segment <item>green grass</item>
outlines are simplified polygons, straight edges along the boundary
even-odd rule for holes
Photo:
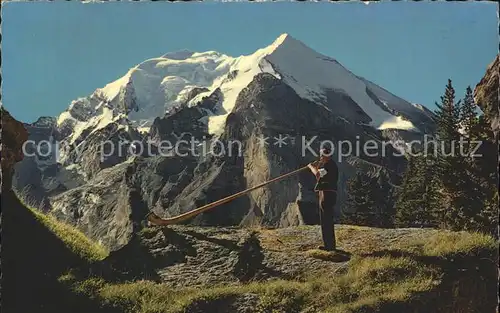
[[[92,263],[100,261],[107,257],[109,253],[105,247],[100,244],[93,241],[76,228],[58,220],[53,216],[49,214],[45,214],[38,209],[37,208],[37,203],[28,197],[26,190],[22,190],[18,191],[14,191],[19,201],[34,215],[35,219],[48,229],[62,241],[69,250],[87,262]]]
[[[99,261],[108,256],[108,251],[101,245],[92,241],[81,232],[74,227],[57,220],[55,217],[42,213],[36,209],[30,208],[29,209],[38,221],[53,233],[74,253],[83,259],[91,263]]]
[[[493,237],[480,233],[460,232],[456,233],[443,231],[437,233],[424,241],[420,243],[423,248],[423,254],[431,256],[442,256],[460,254],[469,255],[473,255],[484,249],[493,250],[498,249],[498,242]]]
[[[305,281],[278,280],[265,282],[256,282],[248,284],[231,286],[215,286],[209,289],[193,288],[173,288],[160,284],[146,281],[134,282],[122,284],[109,284],[96,278],[74,284],[74,289],[79,292],[99,297],[104,303],[124,308],[128,312],[145,313],[155,313],[162,312],[177,313],[184,312],[191,306],[206,302],[229,300],[249,294],[256,294],[259,300],[255,312],[294,312],[304,309],[308,309],[312,312],[354,312],[362,306],[373,305],[386,301],[406,301],[414,292],[427,291],[433,288],[436,283],[436,276],[433,271],[410,259],[385,257],[375,258],[355,258],[346,274],[335,277],[327,273],[320,276],[312,277]]]
[[[371,305],[386,301],[403,301],[409,298],[413,292],[426,291],[432,289],[435,284],[435,276],[432,271],[408,259],[381,257],[383,258],[370,258],[356,259],[346,274],[335,277],[327,274],[310,278],[305,282],[284,280],[277,280],[265,282],[256,282],[242,285],[216,286],[208,289],[194,288],[173,288],[157,283],[143,281],[120,284],[109,284],[97,278],[75,283],[73,287],[75,291],[100,298],[104,303],[123,308],[128,312],[143,313],[157,313],[161,312],[178,313],[185,312],[190,306],[217,301],[229,300],[249,294],[254,294],[258,296],[257,312],[295,312],[306,308],[312,312],[354,312],[362,306]]]
[[[484,250],[495,251],[497,242],[492,238],[478,233],[436,231],[425,238],[405,241],[390,247],[390,251],[399,251],[401,256],[375,253],[371,255],[353,254],[346,271],[337,274],[328,272],[312,274],[301,280],[285,280],[281,279],[243,284],[212,286],[208,288],[173,288],[166,285],[149,281],[139,281],[127,283],[109,283],[99,278],[92,278],[78,282],[70,273],[59,280],[70,285],[74,291],[96,298],[108,305],[122,308],[124,312],[145,313],[174,313],[189,312],[191,308],[196,307],[202,311],[214,310],[215,306],[226,307],[236,299],[249,295],[255,295],[257,303],[253,307],[253,312],[318,312],[341,313],[362,312],[370,309],[376,311],[384,304],[417,301],[416,295],[435,290],[442,282],[442,270],[437,265],[424,263],[419,258],[445,258],[460,253],[471,255]],[[306,255],[329,261],[332,254],[318,250],[309,250]],[[354,229],[348,233],[353,240],[357,236],[371,236],[368,229]],[[387,247],[382,245],[378,251],[383,252]],[[418,258],[413,258],[411,252],[418,254]]]

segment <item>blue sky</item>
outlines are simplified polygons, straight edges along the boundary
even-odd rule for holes
[[[67,108],[71,100],[91,94],[94,90],[122,76],[130,68],[146,59],[184,48],[196,51],[216,50],[234,56],[250,53],[273,42],[282,33],[288,33],[319,52],[335,58],[354,73],[369,79],[406,100],[423,104],[432,109],[442,93],[448,78],[452,79],[458,96],[462,97],[468,84],[474,87],[498,52],[498,34],[497,7],[494,3],[476,2],[390,2],[366,5],[361,3],[282,2],[274,3],[219,3],[121,2],[90,4],[72,2],[31,2],[3,3],[2,70],[3,77],[2,104],[17,118],[26,122],[32,122],[42,115],[55,116]]]

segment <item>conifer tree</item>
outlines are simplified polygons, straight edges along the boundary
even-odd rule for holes
[[[452,81],[448,78],[448,84],[446,85],[445,94],[439,98],[441,98],[441,104],[436,102],[435,104],[438,109],[435,113],[436,114],[437,130],[438,139],[448,141],[455,140],[459,139],[459,134],[458,129],[460,120],[461,112],[461,101],[455,102],[455,91],[452,85]]]
[[[477,116],[478,107],[474,100],[471,88],[467,87],[462,110],[462,121],[467,139],[467,154],[465,163],[467,168],[467,186],[464,187],[467,200],[467,204],[462,211],[462,222],[461,229],[467,230],[491,232],[495,227],[491,225],[498,223],[497,212],[498,203],[497,193],[497,174],[498,170],[497,165],[497,146],[494,142],[494,136],[489,123],[484,115]]]
[[[492,196],[488,195],[485,197],[484,208],[480,211],[478,219],[479,223],[478,227],[475,230],[487,233],[493,236],[498,239],[499,233],[498,234],[499,226],[499,194],[498,189],[495,188],[495,190],[489,190],[492,192]]]
[[[371,196],[373,188],[372,181],[368,176],[368,175],[362,172],[357,172],[356,175],[347,182],[348,197],[347,202],[351,208],[356,209],[356,212],[363,213],[369,212],[373,210],[375,205],[374,198]]]
[[[460,139],[459,128],[461,111],[460,108],[460,101],[455,102],[455,91],[450,80],[449,79],[445,90],[445,94],[441,97],[441,104],[436,103],[438,110],[435,111],[437,128],[437,137],[439,144],[438,164],[440,172],[440,174],[445,176],[454,170],[458,164],[456,164],[459,160],[455,157],[459,151],[458,143]],[[448,175],[448,179],[445,177],[443,181],[448,188],[453,181],[453,177]]]
[[[478,122],[477,110],[477,106],[475,103],[472,90],[470,86],[467,86],[466,92],[461,110],[461,118],[460,118],[462,126],[466,136],[470,138],[473,131]]]
[[[394,209],[393,192],[394,192],[389,175],[383,170],[381,170],[376,180],[375,190],[374,191],[373,196],[375,199],[375,208],[374,212],[376,220],[376,224],[379,226],[391,226],[394,222],[393,218],[395,213]]]
[[[351,211],[356,213],[346,214],[347,222],[364,225],[375,226],[389,226],[393,225],[393,215],[394,217],[392,198],[392,187],[389,176],[384,171],[380,171],[378,176],[372,177],[363,172],[359,172],[347,182],[348,192],[347,204]]]
[[[498,169],[497,165],[498,159],[498,147],[494,140],[494,136],[489,123],[484,115],[480,115],[474,128],[471,130],[472,148],[476,154],[470,157],[470,162],[469,173],[472,183],[469,189],[469,198],[474,209],[474,215],[466,226],[467,229],[491,233],[495,233],[498,222],[498,190],[497,186],[498,178]]]
[[[468,86],[465,95],[461,112],[461,126],[463,131],[462,136],[465,136],[465,140],[461,141],[462,149],[464,153],[464,157],[466,162],[466,165],[470,170],[473,165],[474,159],[471,155],[474,151],[474,141],[478,139],[478,134],[480,126],[479,121],[477,114],[477,110],[478,108],[474,100],[472,90],[470,86]]]
[[[415,197],[414,189],[417,188],[414,181],[414,178],[417,172],[416,156],[410,155],[408,161],[407,166],[404,174],[401,186],[395,191],[396,197],[396,201],[395,205],[396,209],[395,223],[399,226],[408,226],[414,223],[415,215],[414,217],[415,208],[414,203]]]
[[[348,222],[356,224],[369,225],[371,221],[371,217],[375,209],[375,198],[373,195],[375,188],[375,180],[370,177],[364,172],[357,172],[355,176],[348,180],[347,185],[347,189],[348,195],[346,203],[352,213],[347,215]]]
[[[436,170],[438,174],[438,180],[442,187],[442,207],[438,208],[443,211],[441,223],[446,227],[453,229],[460,229],[463,225],[464,219],[467,219],[469,207],[468,198],[466,194],[467,187],[470,186],[470,181],[467,171],[466,159],[462,154],[460,133],[459,130],[461,118],[461,101],[455,101],[455,91],[449,79],[444,94],[441,98],[441,104],[436,103],[438,110],[436,111],[437,121],[437,138],[439,142],[439,151],[437,158]]]
[[[396,224],[400,226],[437,226],[442,215],[441,205],[439,200],[440,196],[438,192],[439,188],[438,180],[432,168],[434,166],[432,155],[425,155],[421,152],[409,157],[408,166],[403,176],[403,181],[401,187],[396,194],[397,198],[395,206],[396,208]]]
[[[498,195],[497,186],[498,176],[497,163],[498,159],[497,148],[489,123],[484,115],[476,116],[477,107],[474,101],[471,87],[467,88],[462,107],[459,101],[455,103],[455,92],[449,79],[445,92],[437,106],[436,116],[438,147],[436,156],[432,153],[410,157],[407,169],[403,177],[403,182],[397,192],[396,211],[396,223],[401,226],[436,225],[455,230],[483,231],[497,236],[498,214]],[[462,129],[466,140],[463,141],[460,133]],[[474,152],[480,155],[473,158],[470,154]]]

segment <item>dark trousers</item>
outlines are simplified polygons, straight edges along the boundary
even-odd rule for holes
[[[337,199],[337,195],[335,191],[318,191],[319,199],[319,211],[322,234],[322,237],[324,244],[325,249],[332,250],[336,248],[336,243],[334,229],[334,208]]]

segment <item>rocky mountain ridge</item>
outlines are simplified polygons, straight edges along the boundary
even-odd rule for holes
[[[498,54],[494,60],[488,65],[484,76],[474,89],[474,95],[476,103],[479,105],[489,119],[492,128],[495,133],[496,138],[498,138],[498,134],[500,130],[499,95],[500,90],[499,87],[500,74],[499,76],[500,66],[500,54]]]
[[[390,184],[397,185],[406,162],[400,151],[407,148],[405,142],[420,138],[434,128],[432,113],[420,106],[409,103],[365,79],[354,75],[333,58],[321,55],[289,35],[283,34],[270,45],[250,55],[234,58],[212,51],[200,53],[172,53],[140,63],[121,78],[96,91],[88,97],[75,100],[57,119],[47,118],[27,127],[34,144],[45,143],[52,151],[43,158],[36,156],[26,158],[16,166],[15,187],[39,206],[81,229],[92,238],[102,242],[112,249],[117,249],[128,241],[134,230],[141,226],[145,212],[152,210],[163,216],[172,216],[222,198],[303,166],[314,160],[321,142],[334,143],[334,155],[340,170],[338,215],[344,208],[347,179],[360,170],[374,177],[383,174],[391,179]],[[286,226],[317,222],[316,198],[312,190],[314,183],[312,175],[306,172],[278,183],[267,186],[200,216],[189,222],[201,225],[263,225]],[[370,140],[378,146],[378,154],[370,155],[361,148]],[[175,153],[164,154],[162,143],[180,147]],[[185,139],[190,145],[182,144]]]

